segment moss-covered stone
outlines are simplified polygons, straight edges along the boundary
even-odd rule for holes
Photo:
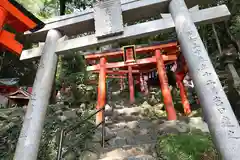
[[[209,134],[195,131],[195,132],[184,133],[174,134],[170,134],[162,136],[159,137],[157,147],[157,151],[159,159],[164,160],[202,160],[208,157],[209,159],[211,156],[211,160],[219,160],[220,158],[215,149],[213,145],[211,137]]]

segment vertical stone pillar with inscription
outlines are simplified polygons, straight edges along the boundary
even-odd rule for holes
[[[171,0],[169,8],[174,21],[178,38],[181,48],[183,54],[186,60],[189,70],[191,76],[194,82],[197,93],[204,112],[206,116],[207,122],[216,147],[221,154],[224,160],[235,160],[239,159],[240,155],[240,127],[225,93],[224,92],[218,77],[215,71],[207,52],[196,28],[191,18],[187,7],[184,0]]]
[[[47,108],[51,94],[52,87],[56,69],[58,57],[55,53],[58,41],[64,40],[64,38],[61,38],[61,33],[55,30],[50,30],[47,35],[46,41],[44,47],[42,55],[36,76],[33,87],[31,98],[28,104],[27,110],[20,135],[18,141],[15,153],[14,160],[36,160],[37,158],[40,141]]]

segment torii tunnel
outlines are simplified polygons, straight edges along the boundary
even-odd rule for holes
[[[177,68],[176,73],[175,71],[177,84],[180,90],[180,94],[185,114],[187,115],[191,113],[190,106],[186,94],[184,86],[182,82],[187,72],[186,65],[184,61],[179,61],[181,53],[177,42],[162,42],[157,44],[146,46],[126,46],[121,49],[113,51],[106,51],[103,53],[93,53],[84,56],[88,64],[87,71],[93,72],[99,74],[98,90],[97,109],[101,109],[105,105],[106,101],[106,77],[111,78],[116,78],[120,79],[120,85],[122,89],[123,83],[123,79],[126,78],[128,79],[129,92],[130,96],[130,103],[135,103],[134,79],[140,82],[141,90],[146,93],[147,89],[146,81],[147,79],[145,75],[157,70],[159,78],[160,86],[163,96],[163,100],[168,117],[169,120],[176,120],[177,118],[176,113],[173,102],[171,92],[169,88],[168,80],[166,72],[166,65],[175,63],[176,62],[183,63],[185,64],[177,65],[183,68]],[[103,114],[101,111],[96,118],[96,123],[102,122],[103,118]],[[123,59],[123,61],[117,62],[111,62],[112,59]],[[136,57],[141,54],[148,58],[138,58]]]

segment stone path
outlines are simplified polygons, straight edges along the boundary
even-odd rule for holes
[[[106,117],[105,140],[105,148],[103,149],[100,144],[101,138],[101,130],[97,131],[94,136],[94,140],[95,144],[90,147],[93,152],[88,152],[84,154],[82,160],[134,160],[157,160],[157,155],[155,149],[158,136],[160,135],[172,133],[187,132],[193,129],[198,129],[204,132],[208,132],[208,128],[206,124],[202,120],[200,117],[194,118],[183,118],[179,121],[167,121],[165,117],[157,120],[149,120],[144,114],[144,106],[122,106],[117,104],[113,106],[115,107],[106,106]]]

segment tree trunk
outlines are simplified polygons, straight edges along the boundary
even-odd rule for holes
[[[231,74],[233,79],[234,85],[233,83],[234,87],[240,96],[240,78],[233,64],[228,64],[227,67]]]
[[[208,48],[206,36],[205,37],[206,32],[205,27],[202,27],[202,37],[204,45],[208,53]]]
[[[51,104],[55,104],[56,102],[56,75],[60,77],[61,77],[62,67],[62,58],[60,55],[58,58],[58,62],[57,69],[55,75],[55,80],[53,84],[51,96],[50,101]],[[65,14],[66,8],[66,0],[60,0],[60,14],[61,16]]]
[[[234,84],[234,87],[240,96],[240,78],[233,64],[229,63],[228,63],[226,67],[227,67],[227,68],[230,72],[232,76]],[[212,24],[212,27],[216,41],[220,55],[224,54],[222,52],[222,50],[219,38],[218,37],[216,29],[214,24]],[[229,31],[226,31],[230,33],[230,31],[228,28]],[[232,54],[234,54],[233,52]]]
[[[3,52],[2,55],[2,57],[0,59],[0,73],[2,69],[3,68],[5,55],[7,53]]]
[[[66,7],[66,0],[60,0],[60,15],[65,15]]]
[[[226,21],[223,23],[225,24],[225,28],[227,32],[227,33],[230,38],[232,42],[236,48],[239,54],[240,50],[240,41],[237,40],[232,34],[229,28],[229,23],[230,22]]]
[[[218,39],[218,35],[214,24],[212,24],[212,29],[214,33],[215,39],[217,44],[218,50],[220,55],[222,55],[222,50],[219,38]]]

